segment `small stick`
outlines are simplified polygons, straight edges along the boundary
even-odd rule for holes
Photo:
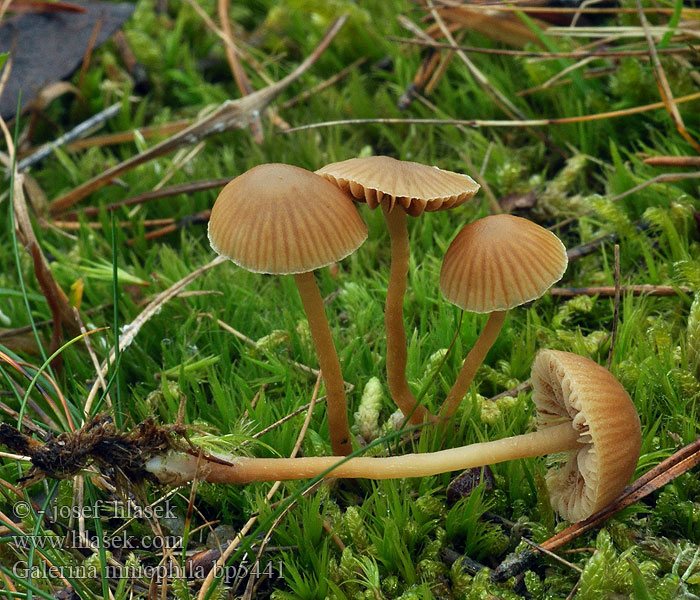
[[[614,249],[614,278],[615,284],[614,307],[612,328],[611,335],[611,340],[606,368],[610,370],[617,334],[619,315],[620,293],[620,253],[619,244],[615,244]]]
[[[145,203],[152,200],[182,194],[191,194],[200,191],[223,188],[232,178],[219,178],[203,180],[161,188],[160,190],[151,191],[140,194],[128,199],[117,202],[100,207],[96,207],[92,206],[82,209],[81,213],[88,217],[98,215],[102,209],[107,212],[117,210],[123,207],[131,206]],[[62,214],[63,219],[77,219],[80,211],[71,211]]]
[[[311,88],[301,93],[287,101],[281,104],[281,109],[287,109],[313,96],[330,87],[345,77],[351,72],[363,64],[367,61],[367,57],[361,57],[331,77]]]
[[[658,156],[648,158],[643,161],[646,164],[654,166],[694,167],[700,167],[700,156]]]
[[[619,288],[621,293],[630,293],[636,296],[642,295],[657,296],[674,296],[681,293],[686,294],[692,294],[694,290],[685,286],[678,286],[678,287],[658,285],[641,284],[639,285],[626,285]],[[566,287],[550,288],[549,293],[554,296],[565,297],[572,297],[584,295],[591,296],[612,297],[616,295],[616,286],[592,286],[590,287],[570,288]]]
[[[18,162],[17,169],[20,172],[41,161],[53,153],[55,149],[69,143],[86,134],[97,127],[101,126],[106,121],[118,114],[123,104],[119,102],[94,115],[57,139],[44,145],[35,152]]]
[[[86,149],[92,147],[126,143],[134,141],[137,135],[141,136],[145,139],[149,139],[161,135],[170,135],[183,130],[193,123],[189,120],[179,120],[160,125],[144,127],[139,129],[119,132],[86,138],[81,140],[72,141],[66,145],[66,150],[71,151]]]

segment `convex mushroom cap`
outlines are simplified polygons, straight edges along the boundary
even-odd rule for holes
[[[550,350],[543,350],[538,353],[532,366],[533,400],[536,407],[538,429],[543,430],[567,421],[579,432],[580,448],[568,452],[566,463],[550,471],[546,478],[552,507],[568,521],[580,521],[604,507],[620,494],[634,473],[638,461],[641,444],[640,420],[631,399],[624,388],[609,371],[589,359],[572,353]]]
[[[397,160],[386,156],[373,156],[362,158],[354,158],[324,166],[315,172],[336,184],[339,188],[353,196],[356,200],[367,203],[371,210],[387,201],[391,210],[397,203],[411,216],[418,216],[425,211],[429,212],[448,209],[462,204],[476,194],[480,186],[469,176],[414,162]]]
[[[298,167],[282,164],[263,164],[253,168],[229,182],[220,193],[212,210],[209,225],[209,239],[213,249],[249,271],[273,274],[288,274],[309,272],[345,258],[359,247],[367,237],[367,229],[352,201],[334,185],[318,175]]]
[[[524,218],[504,214],[484,217],[466,225],[451,243],[444,258],[440,278],[440,287],[447,300],[465,310],[476,313],[488,313],[496,311],[504,311],[540,297],[564,274],[568,261],[565,247],[555,234]]]

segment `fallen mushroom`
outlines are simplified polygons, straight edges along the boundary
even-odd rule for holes
[[[463,204],[478,192],[479,186],[468,176],[413,162],[401,161],[385,156],[373,156],[364,158],[355,158],[327,165],[316,171],[360,202],[366,202],[371,210],[381,205],[390,235],[391,251],[390,274],[386,297],[385,318],[387,353],[386,362],[388,386],[393,400],[412,424],[419,424],[433,418],[424,407],[419,405],[406,380],[407,349],[403,317],[403,303],[406,289],[410,255],[406,214],[417,217],[424,212],[443,210]]]
[[[582,520],[607,504],[619,494],[633,474],[638,461],[641,442],[640,421],[631,398],[613,375],[590,359],[562,351],[541,350],[532,365],[533,397],[539,431],[517,436],[431,453],[384,457],[339,457],[269,458],[225,457],[210,458],[172,451],[154,456],[145,465],[146,470],[164,484],[180,485],[196,478],[217,483],[245,483],[255,481],[290,480],[322,476],[333,477],[384,479],[428,476],[521,458],[564,452],[566,460],[562,466],[552,469],[546,478],[553,508],[568,521]]]
[[[335,454],[346,455],[352,452],[343,379],[341,369],[313,271],[345,258],[359,247],[367,238],[367,228],[354,205],[338,188],[316,174],[294,166],[279,164],[264,164],[253,168],[232,180],[221,191],[213,208],[209,223],[209,239],[213,249],[247,270],[260,273],[293,275],[304,306],[326,389],[331,446]]]
[[[444,258],[440,278],[440,287],[446,299],[462,309],[476,313],[490,313],[487,323],[464,361],[457,378],[443,404],[440,415],[447,418],[453,415],[467,391],[477,370],[500,333],[508,310],[539,297],[564,275],[568,262],[565,246],[556,235],[529,220],[511,215],[504,214],[484,217],[466,225],[451,243]]]

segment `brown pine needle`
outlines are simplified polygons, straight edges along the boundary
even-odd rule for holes
[[[627,116],[664,108],[664,102],[658,102],[650,104],[621,110],[570,117],[546,119],[512,120],[451,119],[447,120],[436,119],[388,118],[372,118],[339,120],[315,123],[295,127],[282,132],[286,134],[306,130],[344,125],[373,124],[406,124],[429,125],[449,125],[453,126],[460,125],[478,127],[527,127],[579,123]],[[700,99],[700,92],[680,97],[675,100],[676,104],[684,103]]]
[[[659,156],[655,157],[651,157],[644,160],[644,164],[655,166],[691,167],[700,167],[700,156]]]
[[[180,120],[156,126],[144,127],[140,129],[120,132],[90,137],[85,139],[74,141],[66,145],[66,150],[71,151],[81,150],[93,147],[98,147],[133,142],[137,136],[147,139],[159,136],[171,135],[183,130],[192,124],[192,120]]]
[[[165,187],[154,191],[149,191],[127,199],[100,207],[87,207],[80,211],[72,211],[61,214],[64,220],[72,220],[77,219],[80,213],[88,217],[95,216],[99,214],[101,210],[109,212],[125,207],[141,204],[157,199],[182,194],[190,194],[201,191],[222,188],[229,182],[231,178],[217,178],[197,181]]]

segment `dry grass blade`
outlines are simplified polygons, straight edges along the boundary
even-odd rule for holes
[[[107,170],[50,203],[50,211],[52,216],[65,211],[93,192],[102,187],[120,175],[159,156],[166,154],[184,145],[195,144],[211,136],[231,130],[245,127],[285,89],[311,66],[325,50],[348,18],[343,15],[332,24],[315,50],[296,68],[288,75],[274,84],[239,99],[226,101],[212,113],[179,133],[159,143],[153,147]]]
[[[35,275],[51,310],[54,326],[53,336],[51,346],[52,352],[59,348],[62,337],[62,327],[66,328],[67,333],[72,337],[79,335],[79,327],[75,319],[67,297],[54,278],[47,261],[42,252],[31,223],[24,193],[24,180],[23,175],[19,173],[15,163],[13,177],[13,194],[12,198],[15,217],[15,227],[18,232],[23,244],[33,260]],[[0,124],[10,156],[15,155],[16,150],[10,133],[4,120],[0,116]]]
[[[351,64],[341,70],[336,74],[315,86],[303,92],[291,99],[285,102],[281,106],[282,109],[287,109],[319,93],[335,84],[347,76],[351,72],[359,67],[367,61],[367,57],[360,57]]]

